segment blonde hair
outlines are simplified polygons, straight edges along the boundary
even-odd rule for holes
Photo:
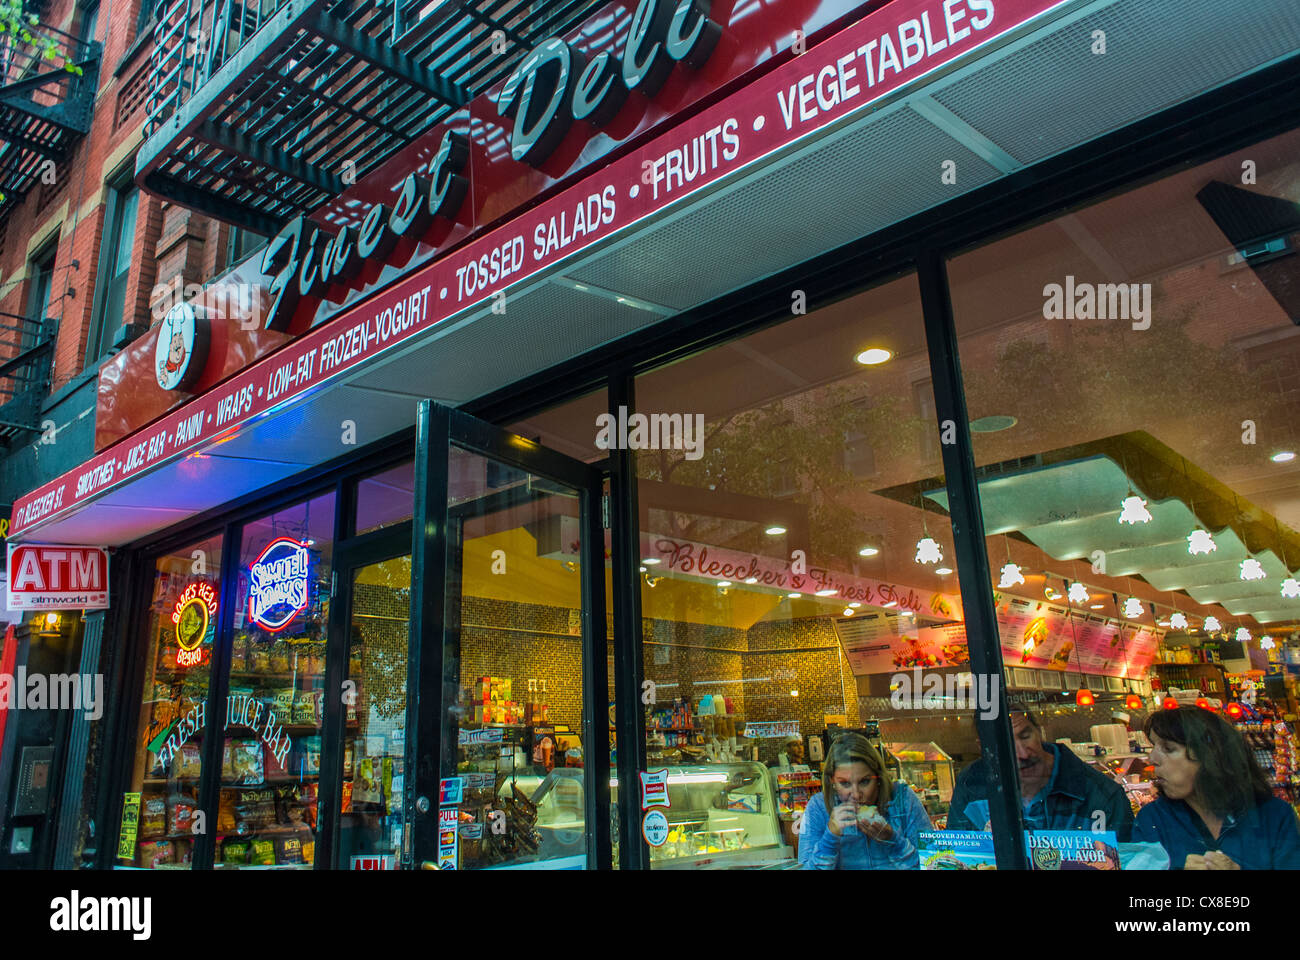
[[[833,777],[838,766],[859,762],[865,764],[879,779],[878,806],[888,806],[892,800],[893,790],[893,781],[880,755],[868,740],[860,734],[847,732],[841,734],[832,742],[823,767],[823,797],[828,813],[835,808]]]

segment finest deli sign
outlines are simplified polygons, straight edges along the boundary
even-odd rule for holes
[[[536,168],[546,161],[577,119],[601,128],[617,116],[632,91],[654,97],[678,62],[697,68],[707,61],[721,34],[721,27],[709,18],[710,0],[639,0],[620,56],[604,50],[588,60],[575,46],[556,36],[541,42],[519,64],[505,82],[495,103],[498,115],[512,119],[511,157]],[[341,304],[350,288],[377,280],[381,268],[399,245],[410,250],[440,221],[455,221],[467,195],[470,142],[463,134],[446,132],[426,174],[409,173],[397,188],[394,203],[372,205],[357,228],[344,227],[331,236],[300,215],[269,242],[262,259],[261,272],[273,277],[270,289],[272,304],[263,326],[281,333],[308,322],[322,299]],[[510,272],[510,256],[484,266],[485,270]],[[165,381],[160,367],[159,382],[166,389],[184,388],[181,378]]]

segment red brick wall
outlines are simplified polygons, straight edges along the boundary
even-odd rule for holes
[[[0,312],[26,314],[31,280],[26,274],[30,243],[58,235],[49,315],[59,322],[52,393],[84,371],[105,216],[105,181],[120,172],[134,172],[132,144],[140,144],[152,42],[147,41],[134,50],[140,0],[110,3],[101,3],[95,39],[104,45],[91,130],[57,168],[55,184],[36,183],[8,212],[0,232]],[[124,317],[107,318],[113,332],[123,323],[151,324],[150,300],[154,287],[179,274],[185,283],[206,281],[225,267],[228,227],[178,208],[168,212],[160,201],[142,192],[138,210]],[[74,34],[80,26],[74,0],[52,0],[42,22]],[[129,63],[115,76],[129,50]]]

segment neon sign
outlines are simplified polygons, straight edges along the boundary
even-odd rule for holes
[[[200,581],[188,585],[178,599],[171,616],[179,647],[176,658],[177,665],[183,667],[193,666],[201,662],[202,656],[201,644],[216,613],[218,604],[217,592],[211,583]]]
[[[249,619],[270,632],[277,632],[285,628],[307,605],[309,594],[308,566],[309,556],[307,544],[286,537],[277,539],[268,544],[250,568],[250,588],[248,606]]]

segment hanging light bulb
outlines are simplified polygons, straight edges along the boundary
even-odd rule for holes
[[[1213,616],[1209,616],[1204,620],[1203,629],[1206,633],[1210,633],[1219,632],[1222,628],[1218,619]]]
[[[1281,595],[1286,598],[1300,598],[1300,582],[1294,577],[1288,577],[1281,583]]]
[[[1126,708],[1130,710],[1135,710],[1142,709],[1144,705],[1142,698],[1135,694],[1130,694],[1126,697],[1125,704]]]
[[[1124,616],[1131,619],[1135,619],[1140,618],[1143,614],[1143,609],[1141,601],[1134,597],[1129,597],[1125,602],[1123,610]]]
[[[1076,703],[1080,706],[1091,706],[1095,704],[1095,696],[1089,688],[1085,687],[1080,689],[1076,692]]]
[[[1199,708],[1208,710],[1212,709],[1209,700],[1203,697],[1197,699],[1194,704]]]
[[[1190,532],[1187,538],[1189,554],[1195,555],[1200,554],[1206,554],[1217,550],[1217,546],[1209,532],[1199,528]]]
[[[1228,704],[1224,709],[1224,713],[1230,718],[1234,720],[1240,719],[1244,712],[1240,703],[1234,702]]]
[[[1240,567],[1240,579],[1246,581],[1262,580],[1266,578],[1266,573],[1259,561],[1253,558],[1249,558],[1242,561]]]
[[[1180,612],[1175,612],[1170,616],[1169,625],[1171,629],[1182,630],[1187,628],[1188,624],[1186,617]]]
[[[1146,507],[1146,501],[1135,495],[1131,495],[1122,501],[1122,512],[1117,522],[1131,524],[1148,523],[1152,520],[1152,516]]]
[[[1086,587],[1077,581],[1071,584],[1068,592],[1068,596],[1072,603],[1079,604],[1085,604],[1090,598],[1089,593]]]
[[[1244,627],[1239,627],[1236,632],[1235,639],[1239,642],[1246,643],[1251,639],[1251,635],[1248,629]]]
[[[943,558],[940,546],[934,539],[927,536],[919,540],[916,545],[915,562],[925,564],[942,562]]]
[[[998,585],[1001,590],[1025,583],[1025,579],[1022,574],[1019,565],[1009,562],[1001,568],[1000,575],[1001,578]]]

